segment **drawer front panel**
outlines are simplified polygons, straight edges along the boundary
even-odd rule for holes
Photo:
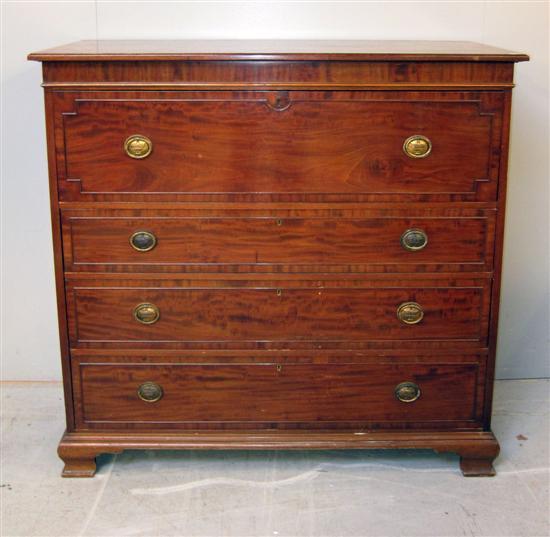
[[[131,196],[159,194],[226,197],[297,194],[300,199],[327,194],[348,196],[367,195],[435,195],[462,196],[466,199],[495,199],[498,172],[502,98],[500,94],[457,93],[440,94],[352,92],[241,92],[171,93],[152,94],[121,93],[69,95],[59,105],[58,159],[63,198],[103,195]],[[408,155],[404,149],[406,140],[417,135],[426,138],[425,155]],[[490,183],[479,192],[479,183]],[[134,147],[134,156],[126,153]]]
[[[83,363],[75,372],[75,384],[81,404],[81,423],[103,422],[145,424],[153,423],[192,422],[208,425],[223,422],[249,423],[276,422],[364,422],[467,421],[476,419],[476,397],[479,366],[475,364],[318,364],[183,364],[133,364]],[[396,388],[405,381],[418,387],[418,400],[403,402],[396,397]],[[149,401],[142,400],[138,392],[148,397]]]
[[[383,269],[399,271],[420,269],[491,270],[494,221],[493,215],[489,218],[396,218],[256,217],[252,218],[234,217],[111,217],[81,216],[75,212],[63,216],[65,262],[67,270],[151,271],[236,270],[238,265],[252,266],[263,271],[304,266],[309,271],[326,267],[343,270],[379,270]],[[407,230],[420,230],[428,241],[418,249],[408,249],[401,243]],[[153,235],[142,249],[131,244],[132,237],[141,231]]]
[[[214,343],[219,342],[346,342],[399,340],[403,341],[442,340],[485,342],[488,316],[488,281],[479,286],[451,287],[440,281],[437,287],[427,287],[422,280],[403,282],[377,282],[374,288],[350,287],[348,282],[340,282],[341,288],[315,287],[311,288],[287,287],[283,281],[280,288],[262,288],[238,286],[219,288],[196,288],[160,287],[150,281],[146,287],[118,287],[104,282],[99,286],[75,283],[69,290],[69,325],[72,345],[124,343],[138,345],[148,343],[157,345],[188,342]],[[397,309],[405,303],[417,304],[423,315],[418,324],[408,324],[398,319]],[[135,317],[137,307],[145,308],[145,323],[139,322]],[[257,286],[266,286],[258,281]]]

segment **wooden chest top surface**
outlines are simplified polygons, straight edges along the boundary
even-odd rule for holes
[[[401,61],[500,61],[515,62],[528,60],[528,55],[478,43],[462,41],[414,41],[392,40],[84,40],[29,54],[29,60],[46,61],[87,61],[162,60],[305,60],[310,61],[331,60],[362,61],[392,60]]]

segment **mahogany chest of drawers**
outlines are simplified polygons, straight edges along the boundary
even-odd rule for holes
[[[64,476],[93,476],[97,454],[132,449],[243,449],[424,448],[459,453],[464,475],[491,475],[499,446],[490,429],[513,67],[528,56],[470,43],[380,42],[79,42],[29,56],[43,62],[53,232],[67,425],[58,453],[65,463]]]

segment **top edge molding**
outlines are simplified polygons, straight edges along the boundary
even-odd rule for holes
[[[85,40],[28,54],[28,60],[45,62],[140,61],[403,61],[514,62],[529,61],[528,55],[473,42],[457,41],[400,41],[378,40],[233,40]]]

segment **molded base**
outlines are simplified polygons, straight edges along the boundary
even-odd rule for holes
[[[59,445],[58,454],[65,463],[62,477],[92,477],[96,471],[95,457],[102,453],[120,453],[127,449],[152,449],[157,450],[202,449],[214,450],[229,449],[257,450],[274,449],[289,450],[328,449],[432,449],[437,452],[453,452],[460,455],[460,466],[464,476],[495,476],[492,462],[499,454],[499,445],[492,432],[444,432],[440,431],[422,432],[396,432],[384,431],[368,432],[271,430],[238,432],[218,431],[189,431],[162,433],[65,433]]]

